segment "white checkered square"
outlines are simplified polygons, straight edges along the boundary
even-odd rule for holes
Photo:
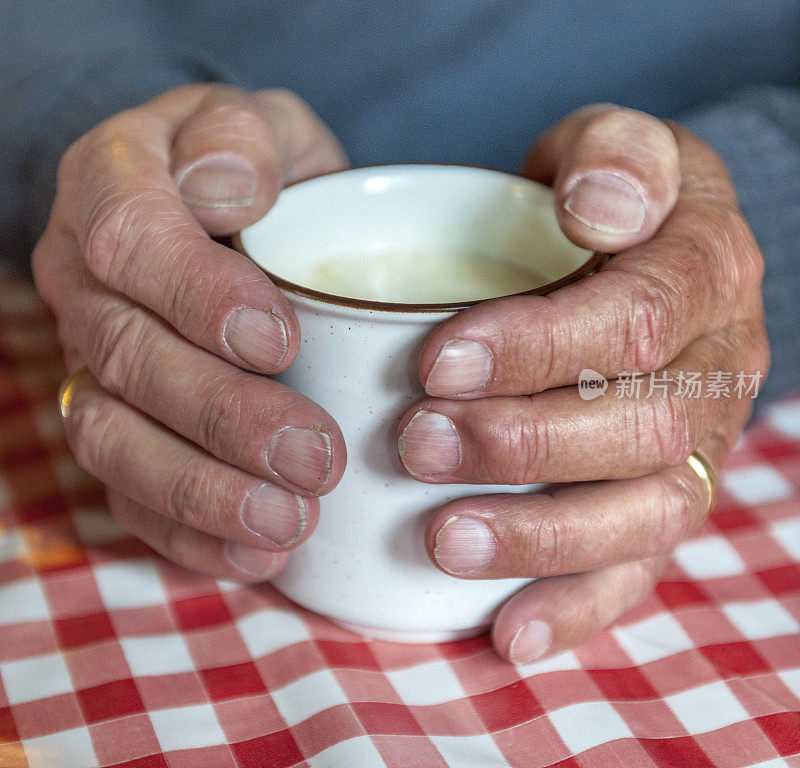
[[[683,628],[672,615],[664,613],[631,625],[613,628],[613,635],[635,664],[641,665],[694,648],[694,644]]]
[[[22,535],[18,529],[6,530],[0,532],[0,563],[9,561],[20,558],[24,555],[26,548]]]
[[[746,638],[752,640],[783,636],[800,632],[800,625],[794,617],[776,600],[768,599],[760,601],[732,602],[723,604],[722,609],[728,618]]]
[[[337,743],[320,752],[316,756],[306,759],[310,768],[342,768],[349,766],[360,768],[386,768],[386,765],[369,736],[363,735]]]
[[[84,544],[91,545],[101,545],[117,541],[128,536],[110,513],[106,509],[79,508],[73,514],[73,522],[79,537]]]
[[[787,687],[800,701],[800,667],[794,669],[782,671],[778,673],[778,676]]]
[[[132,674],[137,677],[170,674],[176,674],[195,670],[193,662],[187,646],[182,636],[178,634],[163,634],[158,635],[127,637],[120,640],[121,647]]]
[[[211,704],[203,704],[152,711],[149,716],[160,745],[165,752],[186,749],[190,749],[225,744],[226,738]]]
[[[310,639],[305,625],[295,612],[289,610],[275,609],[267,609],[255,611],[236,621],[236,625],[251,655],[255,659],[262,657],[287,646]]]
[[[537,674],[548,672],[581,669],[581,664],[576,655],[571,651],[564,651],[542,660],[523,665],[516,666],[517,671],[521,677],[526,677]]]
[[[62,655],[55,653],[0,663],[0,673],[6,693],[11,704],[34,700],[65,693],[72,690],[72,682]]]
[[[348,704],[348,700],[332,672],[327,668],[303,677],[270,693],[279,712],[289,725],[293,726],[329,708],[343,704]]]
[[[436,748],[441,754],[447,765],[453,768],[508,768],[509,764],[506,760],[494,741],[488,734],[471,736],[431,736],[430,738]]]
[[[556,710],[548,715],[551,722],[572,754],[577,754],[596,746],[618,739],[632,737],[632,733],[623,719],[610,702],[581,702]]]
[[[86,726],[72,729],[25,740],[23,742],[29,768],[86,768],[96,768],[99,764],[95,755],[89,732]]]
[[[790,519],[772,524],[772,534],[779,542],[785,551],[791,555],[795,560],[800,561],[800,519]]]
[[[766,464],[756,464],[744,468],[727,470],[723,475],[722,480],[725,489],[740,502],[751,506],[791,498],[793,491],[792,487],[786,479],[774,468]]]
[[[699,734],[719,729],[748,719],[749,715],[725,682],[718,681],[666,697],[665,700],[677,718],[690,734]]]
[[[157,566],[153,560],[142,558],[101,565],[94,567],[94,573],[103,602],[109,610],[141,607],[165,603],[167,598]]]
[[[800,403],[794,402],[788,403],[779,403],[770,406],[768,412],[768,420],[770,424],[775,430],[780,432],[792,439],[800,440]]]
[[[674,552],[674,557],[684,571],[692,578],[701,580],[727,577],[741,574],[746,572],[746,565],[732,545],[722,536],[709,536],[682,543]]]
[[[36,578],[17,580],[0,589],[0,624],[11,624],[30,621],[45,620],[49,618],[48,605],[40,583]]]
[[[386,675],[404,703],[409,706],[438,704],[465,697],[466,693],[449,663],[443,660],[437,660],[407,668],[387,671]]]

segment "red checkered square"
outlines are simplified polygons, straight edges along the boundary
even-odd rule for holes
[[[93,723],[143,712],[144,706],[134,680],[124,679],[77,691],[77,695],[87,723]]]
[[[640,743],[660,768],[686,768],[690,766],[694,768],[716,768],[692,736],[658,739],[639,739]]]
[[[11,708],[7,706],[0,706],[0,744],[18,741],[19,735],[15,725]]]
[[[355,668],[359,669],[376,670],[380,669],[380,664],[372,650],[369,643],[359,642],[340,642],[323,640],[316,643],[317,648],[322,654],[328,666],[332,668],[345,667],[349,669]]]
[[[54,625],[62,648],[70,648],[78,646],[87,645],[115,637],[114,629],[107,613],[103,611],[98,613],[59,619],[54,620]]]
[[[231,748],[241,768],[264,768],[267,755],[272,768],[292,768],[303,760],[303,756],[291,732],[286,729],[246,741],[232,744]]]
[[[510,685],[482,694],[471,696],[471,702],[487,728],[490,732],[510,727],[534,718],[544,713],[544,709],[525,681],[521,680]]]
[[[211,700],[216,701],[266,692],[266,687],[253,661],[240,664],[203,670],[200,673]]]
[[[615,701],[649,699],[658,699],[658,693],[641,670],[635,667],[625,669],[603,670],[589,670],[588,675],[607,700]]]
[[[172,609],[181,629],[188,630],[217,625],[230,622],[232,618],[231,614],[222,596],[218,594],[208,594],[172,602]]]
[[[786,756],[800,754],[800,710],[789,712],[780,712],[756,718],[756,722],[775,747],[779,755]]]

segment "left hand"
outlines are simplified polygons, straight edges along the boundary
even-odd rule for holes
[[[530,494],[472,496],[450,502],[435,513],[426,534],[427,551],[440,569],[459,578],[544,577],[514,595],[500,611],[493,629],[493,642],[500,655],[521,664],[576,645],[614,620],[650,593],[674,548],[705,520],[710,502],[707,486],[684,461],[697,450],[718,470],[751,412],[751,396],[689,397],[675,391],[677,372],[726,372],[765,373],[770,362],[761,295],[762,255],[739,209],[727,170],[712,149],[681,127],[626,109],[601,104],[576,111],[547,133],[531,149],[522,173],[554,187],[558,220],[566,236],[583,247],[617,254],[596,274],[544,297],[518,296],[484,302],[446,321],[429,336],[419,359],[419,374],[429,396],[409,410],[399,425],[405,469],[424,483],[568,483]],[[622,372],[665,373],[673,379],[668,392],[649,395],[646,375],[641,397],[615,397],[613,381],[604,397],[584,402],[576,386],[580,370],[589,368],[613,380]]]

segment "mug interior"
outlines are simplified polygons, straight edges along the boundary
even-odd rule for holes
[[[530,291],[540,293],[580,271],[584,271],[599,256],[573,244],[563,235],[556,220],[551,188],[510,174],[486,169],[456,166],[400,165],[362,168],[329,174],[289,186],[280,193],[277,203],[265,217],[239,234],[238,245],[284,289],[305,295],[371,304],[377,309],[396,301],[418,305],[414,300],[377,294],[363,267],[371,257],[387,254],[462,254],[502,267],[534,270],[537,282],[495,295]],[[325,285],[311,284],[309,277],[321,262],[332,259],[352,265],[347,294],[329,293]],[[474,303],[455,298],[444,303],[418,302],[427,309],[445,308]],[[470,297],[479,300],[490,296]]]

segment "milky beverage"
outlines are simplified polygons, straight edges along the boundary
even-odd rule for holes
[[[351,298],[404,303],[446,303],[487,299],[532,289],[547,283],[546,277],[532,267],[499,259],[477,252],[435,250],[417,251],[405,249],[362,253],[346,253],[323,258],[297,277],[298,283],[315,290]]]

